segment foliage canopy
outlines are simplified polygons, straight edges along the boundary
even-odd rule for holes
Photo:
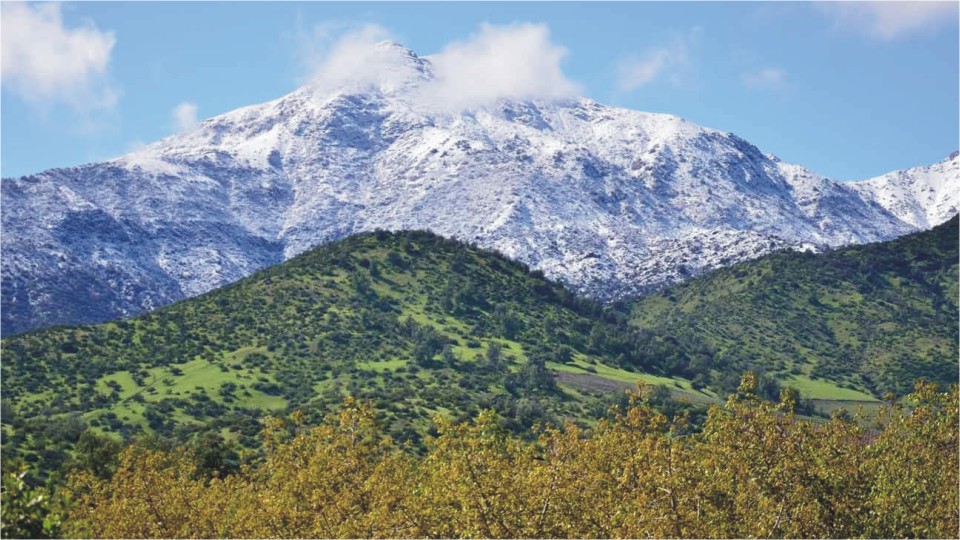
[[[314,429],[302,430],[295,419],[266,421],[262,435],[270,451],[264,463],[224,477],[199,475],[190,454],[131,447],[123,452],[116,472],[109,480],[78,472],[69,478],[68,496],[73,504],[62,532],[69,536],[116,537],[661,537],[955,537],[958,533],[958,387],[942,393],[932,384],[919,383],[906,405],[884,406],[867,422],[854,422],[845,413],[819,424],[795,417],[790,391],[779,404],[764,401],[755,396],[756,380],[750,373],[724,406],[712,406],[702,432],[692,432],[683,418],[670,421],[635,394],[629,406],[588,433],[574,425],[540,428],[533,442],[506,433],[488,410],[471,421],[455,424],[438,417],[438,436],[428,444],[429,452],[419,457],[398,449],[376,424],[371,406],[349,400],[341,412]]]

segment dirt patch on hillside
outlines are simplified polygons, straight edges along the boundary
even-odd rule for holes
[[[635,389],[635,386],[625,382],[612,380],[588,373],[580,374],[561,372],[556,372],[555,376],[558,383],[567,385],[579,391],[593,392],[598,393],[621,393],[626,391]]]

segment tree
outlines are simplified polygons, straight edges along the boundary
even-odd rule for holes
[[[521,326],[519,318],[503,304],[499,304],[496,308],[494,314],[498,335],[505,339],[514,339]]]
[[[215,476],[222,477],[239,472],[239,455],[235,445],[227,443],[219,433],[207,433],[193,441],[189,448],[195,458],[197,466],[197,473],[204,478],[209,478]]]
[[[489,367],[491,370],[495,371],[499,369],[502,358],[502,348],[498,343],[490,341],[488,344],[485,357]]]
[[[803,420],[793,413],[796,395],[785,389],[782,402],[765,401],[758,393],[757,376],[748,372],[724,405],[711,407],[701,432],[693,431],[686,415],[669,418],[653,408],[643,387],[630,395],[626,407],[612,407],[612,419],[601,419],[588,431],[573,424],[542,427],[530,439],[512,436],[492,409],[459,423],[438,415],[434,435],[422,455],[405,452],[375,424],[373,406],[347,398],[339,413],[328,416],[319,426],[296,433],[286,419],[267,419],[263,433],[266,450],[263,461],[227,476],[207,478],[199,472],[195,453],[183,448],[168,450],[131,446],[122,452],[115,472],[108,480],[79,469],[69,477],[67,494],[75,503],[60,533],[73,537],[566,537],[623,538],[818,537],[954,537],[958,529],[958,387],[945,391],[920,383],[906,404],[882,407],[875,416],[851,419],[840,414],[821,424]],[[4,476],[4,525],[21,522],[32,534],[43,520],[26,504],[37,498],[24,486],[7,487],[15,477]],[[535,399],[519,398],[514,419],[533,424],[541,411]],[[8,507],[23,509],[8,523]]]
[[[99,478],[106,479],[112,475],[116,466],[117,458],[122,448],[122,444],[117,439],[88,430],[82,433],[76,446],[76,451],[73,463],[74,468],[87,471]]]
[[[4,538],[59,538],[62,523],[64,502],[60,496],[52,496],[48,489],[40,487],[31,487],[27,481],[28,469],[24,467],[14,472],[3,473],[0,489],[0,532]]]
[[[445,366],[451,366],[455,365],[458,359],[456,355],[449,344],[445,344],[441,352],[441,360]]]

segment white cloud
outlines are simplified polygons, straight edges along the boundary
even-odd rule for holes
[[[429,61],[426,73],[421,73],[401,46],[392,41],[392,33],[378,25],[370,24],[350,30],[333,39],[330,35],[343,27],[338,24],[319,25],[301,46],[301,52],[311,69],[311,85],[321,91],[350,87],[378,86],[389,91],[398,85],[415,84],[417,88],[410,93],[412,106],[437,110],[458,110],[492,105],[501,99],[558,99],[576,95],[581,87],[564,75],[560,64],[567,53],[565,48],[551,42],[548,27],[541,24],[516,24],[504,26],[482,25],[477,33],[466,40],[447,44],[440,53],[423,58]]]
[[[340,25],[319,25],[314,29],[313,36],[307,41],[305,55],[312,71],[311,84],[318,88],[331,90],[347,86],[362,87],[380,84],[388,85],[392,82],[404,80],[412,74],[412,68],[389,53],[388,49],[392,46],[391,35],[387,29],[375,24],[368,24],[342,33],[337,39],[332,40],[332,35]]]
[[[700,28],[696,27],[685,36],[675,37],[668,46],[651,49],[641,56],[634,55],[623,58],[617,64],[616,82],[618,90],[622,92],[630,92],[659,80],[666,79],[674,86],[681,86],[684,78],[684,73],[690,66],[689,49],[698,38],[700,33]]]
[[[137,138],[128,142],[125,149],[124,154],[132,153],[140,150],[146,147],[146,143],[144,143],[141,139]]]
[[[56,3],[30,5],[19,2],[3,2],[0,12],[0,76],[3,86],[15,92],[24,99],[36,105],[66,104],[80,111],[112,108],[119,95],[108,82],[107,75],[112,50],[116,41],[113,33],[101,31],[91,23],[75,28],[66,28],[63,22],[60,5]]]
[[[427,97],[431,102],[452,109],[459,109],[491,105],[502,99],[526,100],[537,99],[553,100],[574,96],[580,91],[580,86],[563,73],[561,62],[567,54],[567,49],[550,41],[549,28],[543,24],[524,23],[505,26],[481,25],[480,31],[467,40],[448,44],[443,51],[429,58],[433,64],[435,79],[426,89]]]
[[[345,23],[338,21],[325,21],[315,25],[309,30],[305,30],[301,12],[297,9],[297,21],[296,34],[298,59],[311,77],[313,76],[329,51],[326,50],[339,32],[345,32],[349,27]]]
[[[181,132],[190,130],[194,128],[198,125],[197,110],[196,104],[191,102],[182,102],[173,109],[172,114],[175,128]]]
[[[786,74],[782,69],[769,67],[760,69],[756,71],[741,74],[741,80],[746,87],[754,89],[779,89],[783,87],[786,81]]]
[[[654,81],[664,70],[674,55],[669,49],[659,49],[650,52],[642,58],[626,58],[619,63],[617,68],[618,86],[621,91],[629,92],[637,89]]]
[[[835,25],[839,28],[865,34],[871,37],[883,40],[891,40],[912,35],[921,35],[933,32],[944,26],[956,24],[958,17],[958,4],[954,2],[914,2],[828,2],[816,3],[820,11],[833,19]]]

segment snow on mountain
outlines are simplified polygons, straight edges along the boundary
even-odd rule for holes
[[[919,229],[931,228],[950,219],[960,208],[960,192],[957,179],[960,178],[960,153],[954,152],[946,160],[933,165],[892,172],[885,175],[851,184],[864,198],[874,200],[901,220]]]
[[[372,229],[424,229],[499,250],[588,295],[607,300],[632,295],[784,247],[822,247],[884,240],[937,224],[956,212],[957,158],[927,168],[913,169],[857,184],[838,183],[766,155],[735,135],[697,126],[675,116],[607,107],[584,98],[549,102],[501,100],[497,105],[456,112],[433,107],[422,89],[432,76],[430,60],[386,42],[372,59],[381,78],[315,82],[277,100],[232,111],[115,160],[2,181],[2,329],[4,334],[56,324],[100,321],[141,312],[214,289],[325,242]]]

